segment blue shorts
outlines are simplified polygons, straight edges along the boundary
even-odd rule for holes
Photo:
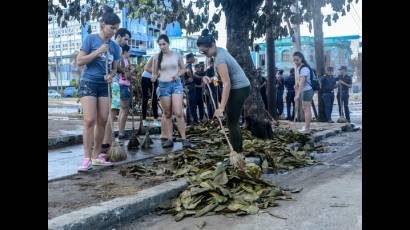
[[[183,95],[184,92],[183,89],[182,83],[180,79],[176,79],[178,80],[167,82],[165,82],[159,81],[159,88],[158,86],[159,92],[159,97],[167,96],[171,96],[174,94],[179,94]]]
[[[99,97],[108,97],[108,84],[106,83],[96,83],[88,81],[81,80],[79,86],[79,96],[82,97],[88,96]]]
[[[120,86],[120,99],[123,100],[130,100],[131,96],[130,86],[129,88],[129,86],[121,85]]]

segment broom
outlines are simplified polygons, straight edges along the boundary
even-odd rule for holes
[[[224,135],[229,146],[230,150],[230,163],[236,168],[238,168],[243,171],[245,170],[245,166],[246,164],[244,158],[243,160],[243,156],[235,151],[234,150],[225,131],[224,127],[220,118],[221,117],[217,117]],[[215,102],[213,98],[211,89],[210,88],[208,83],[207,85],[208,89],[210,94],[211,100],[215,110],[216,110],[216,107]]]
[[[151,115],[151,121],[149,122],[149,126],[145,133],[145,135],[142,146],[143,149],[147,149],[151,147],[151,144],[153,144],[153,142],[149,135],[149,131],[151,130],[152,124],[154,118],[153,118],[152,114]],[[151,104],[151,111],[150,113],[152,113],[152,108],[154,97],[153,99],[154,93],[154,83],[152,83]]]
[[[137,149],[140,144],[140,143],[138,139],[138,135],[135,131],[134,124],[134,99],[133,95],[132,84],[130,85],[131,93],[131,102],[132,102],[131,106],[132,114],[131,112],[132,118],[132,134],[127,146],[128,149]]]
[[[343,102],[342,99],[342,87],[343,86],[339,85],[339,90],[340,88],[339,93],[340,91],[339,96],[339,103],[341,111],[341,115],[340,113],[341,116],[337,119],[337,123],[346,123],[347,121],[347,120],[344,116]]]
[[[110,119],[112,131],[112,143],[111,147],[108,151],[107,154],[109,161],[115,162],[120,161],[127,159],[127,155],[118,142],[116,142],[115,138],[113,122],[113,119]],[[109,106],[110,107],[112,102],[111,87],[110,83],[108,83],[108,87],[109,103],[110,103]],[[106,73],[108,73],[108,59],[109,51],[107,51],[106,55],[106,59],[105,63]]]

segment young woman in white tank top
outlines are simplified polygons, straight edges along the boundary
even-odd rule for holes
[[[175,116],[177,121],[177,127],[182,139],[182,143],[184,147],[189,147],[191,146],[190,142],[186,139],[186,124],[184,119],[182,110],[183,108],[183,86],[180,77],[185,73],[185,69],[182,57],[181,55],[169,49],[169,39],[167,35],[162,34],[158,37],[157,41],[161,50],[160,54],[154,56],[153,63],[153,68],[151,81],[154,82],[158,79],[159,83],[159,92],[160,102],[163,109],[163,117],[164,121],[162,122],[163,126],[162,139],[164,141],[162,145],[165,149],[173,146],[173,140],[172,135],[173,131],[172,118],[172,112]]]

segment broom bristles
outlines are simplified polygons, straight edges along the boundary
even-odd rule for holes
[[[116,142],[114,140],[111,147],[107,153],[108,157],[109,160],[113,162],[123,161],[123,160],[127,159],[127,155],[123,148]]]
[[[132,137],[131,138],[128,143],[128,149],[134,149],[139,148],[137,147],[141,144],[140,143],[136,134],[137,133],[133,133]]]
[[[146,132],[146,133],[142,146],[143,149],[147,149],[151,147],[151,143],[152,141],[149,135],[149,132]]]
[[[239,168],[240,170],[244,170],[245,168],[246,163],[241,154],[239,154],[235,151],[231,151],[230,154],[230,161],[232,165],[236,168]]]

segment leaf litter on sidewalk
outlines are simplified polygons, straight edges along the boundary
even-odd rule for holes
[[[171,153],[166,156],[155,157],[152,165],[144,165],[140,163],[122,167],[120,171],[121,175],[139,178],[144,175],[171,175],[175,178],[186,177],[189,184],[188,188],[171,201],[161,205],[161,213],[167,213],[175,215],[175,220],[179,221],[188,216],[200,217],[205,215],[222,214],[226,216],[256,214],[262,209],[277,206],[277,200],[295,200],[290,194],[302,191],[302,187],[287,191],[274,184],[260,178],[263,171],[270,170],[274,171],[283,170],[288,170],[316,163],[308,154],[314,147],[306,149],[307,143],[311,141],[311,135],[299,133],[290,129],[276,127],[272,139],[264,140],[253,137],[248,130],[242,129],[244,154],[248,157],[252,156],[261,158],[261,167],[253,163],[246,163],[246,171],[238,171],[228,164],[227,160],[230,152],[223,135],[217,122],[213,121],[208,122],[197,125],[187,130],[187,137],[196,145],[195,149],[190,148]],[[303,146],[295,150],[286,145],[296,142]]]

